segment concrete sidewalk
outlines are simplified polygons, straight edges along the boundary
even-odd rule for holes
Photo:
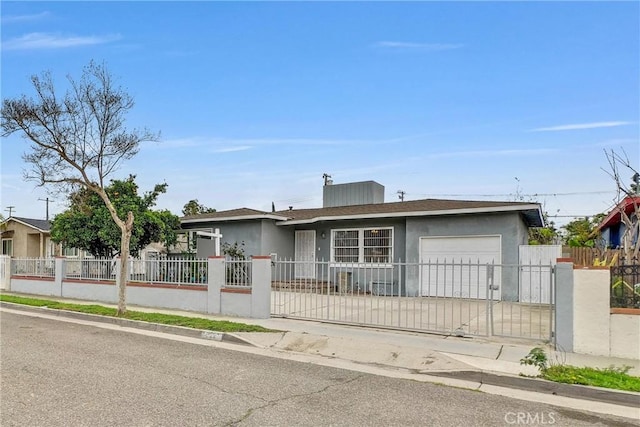
[[[589,387],[558,384],[522,376],[534,376],[538,374],[537,368],[521,365],[520,361],[534,346],[544,346],[551,362],[599,368],[631,366],[630,374],[640,376],[640,359],[621,359],[559,352],[539,343],[504,339],[466,338],[366,328],[278,318],[264,319],[252,319],[215,316],[199,313],[132,306],[128,306],[128,310],[180,315],[253,324],[280,331],[272,333],[248,333],[218,334],[169,326],[142,325],[138,322],[112,318],[100,319],[106,322],[132,327],[229,342],[242,343],[273,352],[311,355],[322,358],[349,361],[357,364],[424,376],[433,376],[435,382],[447,383],[446,379],[458,380],[568,397],[622,405],[635,409],[640,407],[640,393],[628,393]],[[32,297],[81,304],[96,304],[94,302],[35,296]],[[74,313],[73,317],[101,321],[96,316]],[[2,303],[3,308],[21,309],[12,304]],[[640,408],[637,414],[640,419]]]

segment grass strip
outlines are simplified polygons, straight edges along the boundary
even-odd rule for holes
[[[214,320],[196,317],[191,317],[158,313],[152,313],[132,311],[127,311],[122,318],[161,324],[180,326],[197,329],[208,330],[219,332],[277,332],[260,326],[221,320]],[[41,299],[30,298],[11,295],[0,295],[0,301],[31,306],[71,311],[113,317],[117,317],[117,309],[98,305],[93,305],[77,304]]]
[[[560,383],[573,384],[592,386],[636,392],[640,392],[640,377],[631,376],[627,372],[629,368],[609,368],[601,369],[585,367],[577,367],[569,365],[554,365],[545,369],[541,374],[542,378]]]

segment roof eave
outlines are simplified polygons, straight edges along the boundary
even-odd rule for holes
[[[38,231],[38,232],[43,233],[50,233],[50,230],[44,230],[40,228],[26,222],[20,220],[13,217],[11,217],[6,220],[1,223],[1,224],[5,224],[9,222],[10,221],[14,221],[28,227]]]
[[[621,211],[624,210],[625,214],[629,215],[635,208],[636,204],[640,204],[640,197],[625,197],[617,206],[612,209],[609,213],[601,222],[598,226],[596,230],[600,231],[605,228],[611,227],[613,225],[618,224],[621,220]]]
[[[245,215],[237,216],[206,218],[201,218],[185,219],[181,220],[181,223],[186,224],[194,223],[213,222],[223,222],[232,221],[249,220],[266,219],[270,219],[278,221],[286,220],[286,218],[281,216],[267,214],[265,215]]]
[[[301,220],[287,220],[276,222],[276,224],[286,226],[291,225],[312,224],[317,222],[326,221],[368,219],[391,218],[431,216],[438,216],[462,214],[493,213],[537,210],[540,224],[543,224],[542,214],[540,210],[540,206],[536,204],[529,204],[529,205],[489,207],[425,211],[416,211],[383,213],[342,215],[332,216],[322,216]]]

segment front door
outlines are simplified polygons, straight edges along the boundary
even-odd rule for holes
[[[315,248],[316,232],[313,230],[297,230],[295,233],[295,277],[305,279],[313,279],[316,277],[315,260]]]

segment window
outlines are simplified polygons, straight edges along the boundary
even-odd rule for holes
[[[391,263],[393,259],[393,228],[364,228],[358,229],[332,230],[332,261],[338,263]]]
[[[13,239],[2,239],[2,255],[4,255],[13,256]]]
[[[79,252],[77,248],[69,247],[63,247],[63,253],[62,255],[66,257],[76,257],[76,259],[79,255]]]

